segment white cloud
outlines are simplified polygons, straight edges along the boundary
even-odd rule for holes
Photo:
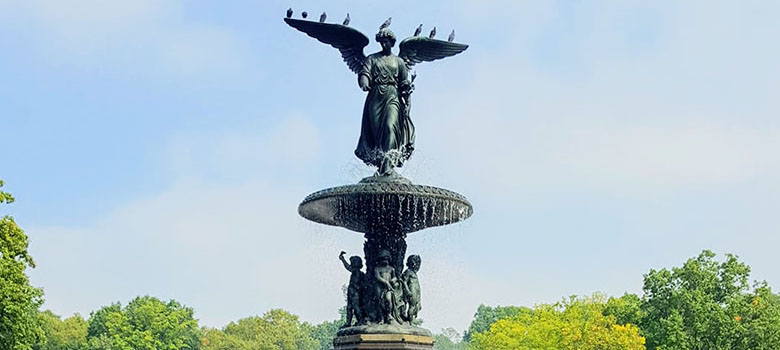
[[[436,69],[421,66],[414,115],[419,130],[418,151],[442,160],[431,166],[463,186],[504,198],[523,192],[559,193],[592,191],[643,196],[657,191],[663,193],[700,187],[714,188],[778,176],[780,157],[773,150],[780,148],[780,128],[772,121],[780,107],[780,102],[766,93],[780,88],[778,81],[766,77],[777,75],[780,50],[760,43],[768,34],[765,21],[749,22],[747,13],[731,11],[723,3],[694,16],[700,10],[686,7],[669,11],[634,3],[604,8],[582,4],[567,13],[545,13],[541,26],[557,25],[568,30],[564,37],[548,34],[523,34],[501,45],[481,48],[477,45]],[[653,31],[652,40],[625,37],[627,20],[638,16],[638,11],[648,10],[633,25],[636,31]],[[535,57],[538,43],[556,48],[554,53],[569,57]],[[706,28],[721,28],[726,20],[732,21],[726,34],[713,36]],[[557,58],[577,69],[555,66]]]
[[[309,321],[316,322],[337,318],[336,310],[344,303],[341,288],[349,279],[336,257],[341,250],[354,254],[361,254],[363,238],[359,233],[308,223],[297,214],[297,205],[305,195],[316,190],[313,173],[319,153],[318,132],[306,117],[294,116],[270,128],[247,128],[241,131],[215,134],[184,133],[174,136],[168,153],[177,179],[162,192],[120,206],[91,223],[73,227],[32,227],[27,230],[33,239],[31,251],[38,261],[38,268],[32,271],[33,282],[46,286],[47,307],[62,315],[77,312],[84,314],[115,301],[125,302],[138,295],[148,294],[162,298],[174,298],[194,308],[203,325],[217,326],[273,308],[285,308]],[[424,255],[425,266],[420,274],[425,286],[426,305],[421,315],[432,329],[454,326],[465,328],[477,305],[486,301],[482,296],[483,287],[493,290],[493,297],[514,294],[508,286],[478,276],[430,240],[441,241],[449,230],[438,230],[410,240],[410,251]],[[309,176],[308,182],[295,173]]]
[[[269,131],[245,130],[237,134],[179,137],[170,154],[174,157],[190,157],[185,150],[195,153],[188,159],[173,159],[182,175],[163,192],[122,205],[94,222],[78,227],[34,227],[27,230],[33,238],[32,251],[40,265],[32,274],[34,280],[46,281],[47,306],[66,314],[74,311],[87,312],[114,301],[125,301],[139,294],[149,294],[164,298],[175,298],[195,308],[206,325],[218,325],[277,307],[284,307],[312,319],[333,318],[341,300],[340,286],[346,280],[336,257],[339,250],[321,228],[315,229],[297,215],[297,204],[307,193],[316,190],[310,185],[271,180],[277,175],[266,172],[276,167],[289,170],[290,166],[305,172],[318,149],[316,132],[305,119],[292,119]],[[241,179],[226,182],[212,177],[212,170],[241,173]],[[360,246],[353,233],[338,232],[334,241]],[[300,143],[291,142],[292,136],[305,136]],[[189,163],[196,158],[202,163]]]
[[[0,1],[0,24],[12,28],[24,27],[24,35],[31,36],[34,49],[51,64],[88,66],[116,64],[128,71],[128,66],[134,66],[130,74],[136,74],[137,66],[142,66],[147,70],[183,77],[198,77],[202,78],[236,73],[246,68],[247,49],[237,35],[224,27],[186,19],[182,12],[182,2],[175,0],[106,1],[94,0],[54,1],[32,0],[19,2],[13,1]]]
[[[218,179],[250,178],[255,175],[276,178],[289,178],[291,174],[302,175],[318,163],[322,155],[319,132],[311,120],[303,116],[294,114],[275,125],[270,126],[262,122],[258,125],[239,131],[181,132],[172,136],[165,157],[170,165],[170,171],[178,178],[208,178],[214,175]]]
[[[586,125],[579,123],[544,125],[521,120],[499,119],[486,116],[475,118],[480,115],[478,108],[448,115],[450,121],[436,132],[452,136],[432,144],[429,152],[441,159],[460,160],[438,164],[442,171],[469,176],[470,188],[476,185],[496,195],[505,196],[527,191],[541,192],[596,191],[608,193],[645,194],[656,191],[668,192],[687,188],[708,187],[737,184],[759,178],[766,178],[777,175],[780,158],[773,150],[780,148],[780,129],[758,129],[704,120],[697,123],[689,120],[669,123]],[[491,181],[478,181],[488,172]]]

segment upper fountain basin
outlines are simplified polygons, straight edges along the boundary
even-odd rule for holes
[[[319,191],[307,196],[299,206],[299,214],[309,220],[319,223],[346,228],[353,231],[364,233],[389,234],[406,234],[427,228],[455,223],[466,219],[472,215],[474,209],[465,197],[452,191],[431,186],[415,185],[408,182],[364,181],[357,184],[331,188]]]

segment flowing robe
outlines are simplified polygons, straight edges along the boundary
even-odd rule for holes
[[[403,162],[410,156],[414,148],[414,126],[409,117],[409,95],[411,91],[411,84],[408,79],[408,68],[405,62],[396,55],[377,53],[367,57],[359,74],[359,78],[364,77],[368,78],[370,88],[365,103],[362,118],[361,136],[355,151],[356,156],[368,164],[382,168],[382,163],[388,159],[390,167],[402,166]]]

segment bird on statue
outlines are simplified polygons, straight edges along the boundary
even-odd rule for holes
[[[293,14],[293,12],[292,8],[288,8],[287,13],[286,11],[286,16],[287,18],[291,18]]]
[[[342,24],[345,26],[349,25],[349,24],[351,20],[349,13],[347,13],[346,17],[343,22]]]
[[[306,19],[308,17],[308,13],[305,11],[303,12],[301,13],[303,14],[301,14],[304,19]]]
[[[417,28],[414,33],[414,36],[419,36],[421,33],[423,28],[423,24],[420,24]]]
[[[455,38],[455,30],[453,30],[449,36],[448,38],[448,42],[453,42]]]
[[[386,18],[375,38],[383,50],[366,56],[364,49],[370,44],[370,39],[358,30],[344,25],[305,20],[284,19],[287,24],[313,38],[338,50],[347,67],[358,76],[358,87],[367,93],[363,109],[360,138],[354,152],[356,156],[368,165],[377,168],[375,175],[386,179],[401,177],[394,169],[402,166],[409,158],[414,151],[415,131],[410,117],[411,103],[411,93],[415,88],[409,78],[413,65],[423,62],[430,62],[459,54],[467,49],[468,45],[443,40],[430,39],[422,35],[406,38],[399,43],[397,56],[393,51],[396,41],[395,35],[390,29],[392,18]],[[431,38],[436,35],[436,28],[432,26]]]
[[[431,31],[429,35],[429,38],[432,39],[436,36],[436,27],[434,27]]]
[[[320,23],[324,23],[325,22],[327,18],[327,14],[324,12],[323,12],[320,17],[319,20]]]

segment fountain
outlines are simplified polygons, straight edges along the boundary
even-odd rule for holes
[[[368,349],[432,349],[434,341],[430,332],[418,326],[417,315],[421,308],[421,290],[417,274],[423,259],[416,255],[406,256],[406,238],[408,234],[428,228],[456,223],[470,217],[474,211],[465,196],[442,188],[413,184],[395,171],[412,155],[414,148],[414,126],[410,118],[411,100],[416,74],[410,72],[415,64],[453,56],[466,50],[468,46],[454,42],[454,30],[447,41],[435,39],[435,27],[428,36],[420,36],[421,27],[410,37],[400,43],[398,56],[392,53],[396,35],[389,29],[391,18],[384,22],[375,36],[383,50],[365,57],[363,50],[370,42],[366,36],[349,26],[349,14],[342,24],[326,23],[327,15],[323,13],[317,22],[294,18],[291,8],[284,20],[288,25],[339,50],[350,69],[357,74],[359,87],[368,93],[363,112],[361,134],[355,154],[368,165],[377,168],[376,174],[355,184],[331,188],[312,193],[303,200],[298,209],[300,216],[318,223],[341,227],[364,234],[366,240],[364,246],[365,272],[362,257],[354,256],[347,261],[342,251],[340,259],[351,274],[348,290],[347,322],[338,332],[333,345],[335,350]]]

